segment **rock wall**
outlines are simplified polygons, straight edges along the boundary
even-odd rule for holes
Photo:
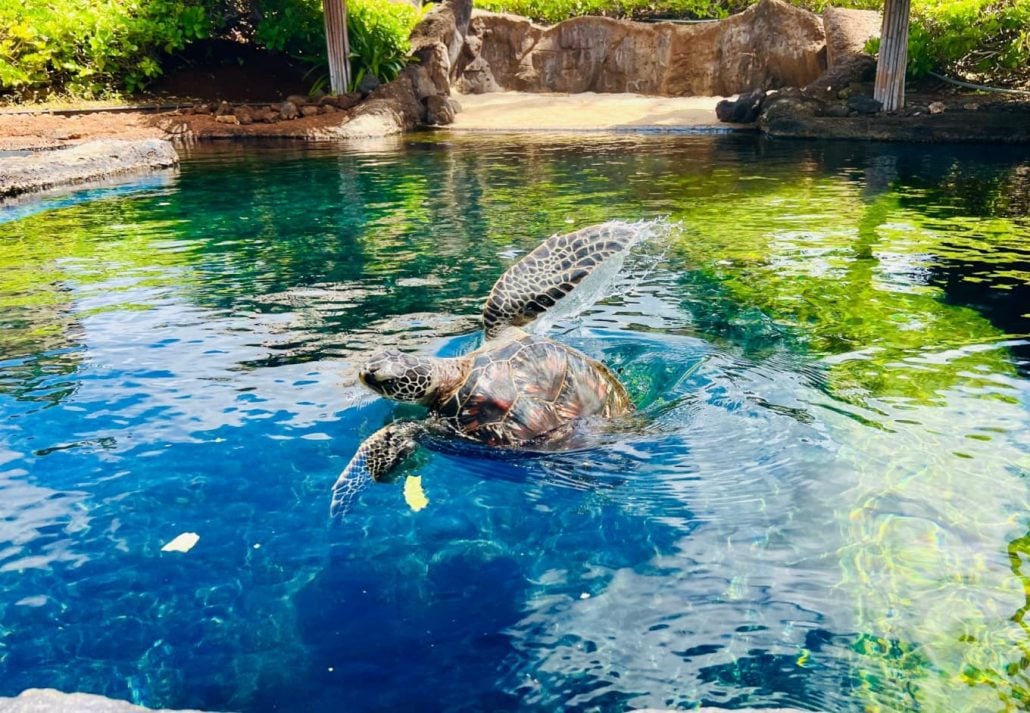
[[[777,0],[763,0],[744,12],[718,22],[688,25],[669,23],[642,23],[599,17],[579,17],[546,28],[516,16],[476,11],[469,22],[466,40],[453,72],[454,87],[462,93],[477,93],[502,90],[534,92],[632,92],[657,95],[728,95],[751,90],[789,86],[802,86],[816,79],[826,68],[825,34],[820,17]]]

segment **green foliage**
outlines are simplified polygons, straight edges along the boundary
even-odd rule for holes
[[[91,0],[0,0],[0,93],[28,96],[64,91],[85,99],[123,90],[135,94],[161,73],[161,58],[195,40],[215,34],[247,38],[270,49],[282,51],[311,64],[314,72],[327,72],[322,0]],[[358,80],[371,73],[384,82],[393,79],[406,63],[410,47],[407,38],[422,12],[408,4],[366,0],[350,0],[348,20],[354,75]]]
[[[405,3],[378,2],[367,0],[352,0],[349,7],[348,34],[353,61],[353,85],[357,85],[367,73],[383,81],[388,81],[396,77],[407,63],[410,50],[409,37],[411,31],[423,12]]]
[[[284,52],[298,58],[325,57],[325,38],[321,0],[262,0],[253,3],[257,11],[258,20],[254,37],[258,43],[270,49]]]
[[[63,90],[87,98],[122,88],[131,92],[139,90],[160,73],[159,54],[181,49],[191,40],[207,36],[209,24],[204,7],[194,0],[66,0],[0,0],[0,91],[25,95]]]
[[[909,71],[914,77],[935,70],[1003,82],[1008,77],[1022,81],[1030,80],[1030,0],[917,0],[913,7],[913,23],[909,43]]]
[[[407,63],[410,46],[408,36],[423,12],[405,3],[393,3],[380,0],[348,0],[348,33],[351,55],[354,85],[367,75],[373,75],[383,82],[393,80]],[[313,65],[312,75],[328,73],[322,7],[321,0],[265,0],[261,4],[261,16],[255,35],[256,40],[268,48],[284,51]]]

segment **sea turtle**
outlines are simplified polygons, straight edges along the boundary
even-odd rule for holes
[[[597,268],[607,263],[619,263],[641,234],[641,225],[610,222],[549,238],[506,271],[493,286],[483,311],[484,344],[464,356],[445,358],[406,354],[391,349],[373,356],[360,371],[359,379],[372,390],[388,398],[428,406],[430,417],[424,421],[397,421],[367,437],[333,486],[331,513],[335,516],[346,512],[357,493],[373,481],[381,481],[417,448],[420,438],[428,433],[443,434],[500,448],[553,449],[568,441],[577,422],[589,417],[614,418],[632,411],[632,404],[624,387],[606,366],[567,345],[519,329],[569,295],[591,276],[602,278]]]

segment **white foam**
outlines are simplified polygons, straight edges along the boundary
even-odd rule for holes
[[[662,258],[671,243],[671,238],[683,230],[680,224],[660,219],[631,222],[625,221],[610,221],[600,225],[617,232],[629,232],[631,236],[625,249],[613,255],[579,283],[574,290],[524,328],[534,333],[541,334],[552,329],[557,323],[575,319],[599,301],[615,293],[626,294],[632,292]],[[635,265],[631,275],[626,266],[628,258],[637,256],[645,244],[656,246],[657,253],[644,256],[645,266]]]

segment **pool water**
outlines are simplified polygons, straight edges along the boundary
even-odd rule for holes
[[[620,711],[634,708],[787,707],[816,711],[1009,711],[1030,706],[1030,305],[1030,150],[767,141],[751,136],[490,138],[435,134],[358,148],[273,145],[196,149],[176,173],[9,209],[0,228],[0,697],[34,686],[93,692],[150,706],[247,711]],[[618,369],[641,414],[632,425],[587,449],[525,458],[491,458],[475,452],[423,450],[396,483],[371,487],[339,525],[328,521],[329,488],[362,439],[394,418],[420,417],[420,411],[375,398],[353,379],[362,355],[386,345],[453,356],[474,347],[480,303],[501,271],[547,236],[603,221],[662,218],[676,228],[629,260],[616,293],[547,332]],[[416,512],[405,499],[407,476],[420,476],[428,506]],[[200,535],[188,553],[161,551],[183,531]]]

